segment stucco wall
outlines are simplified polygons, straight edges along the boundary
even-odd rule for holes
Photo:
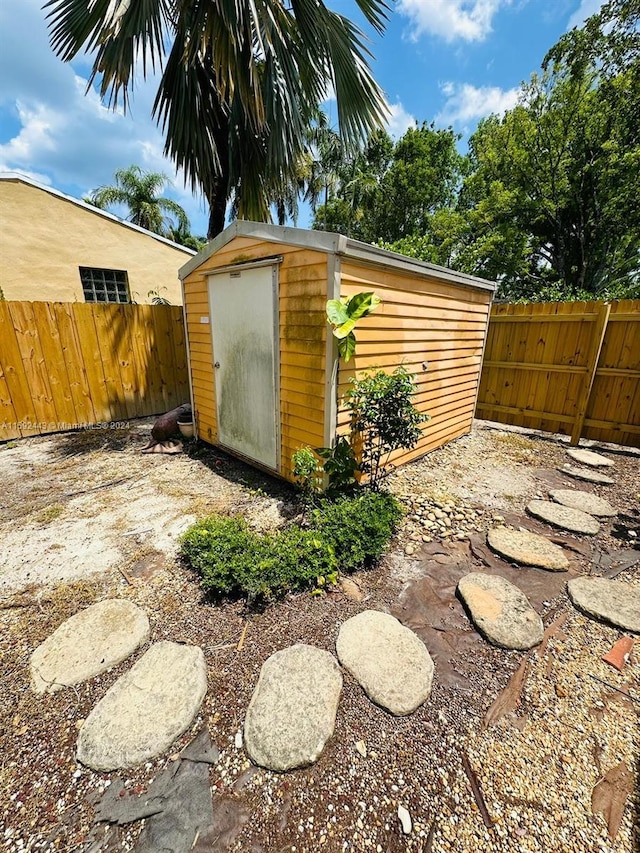
[[[177,271],[191,256],[190,252],[180,250],[65,199],[18,180],[0,180],[0,285],[6,300],[85,302],[79,274],[79,266],[127,270],[131,300],[140,303],[150,303],[149,290],[157,291],[173,305],[181,304],[181,290]]]

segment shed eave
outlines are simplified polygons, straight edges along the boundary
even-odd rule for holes
[[[230,225],[178,270],[181,281],[209,258],[237,237],[246,237],[339,255],[345,258],[414,274],[493,293],[496,289],[496,283],[485,279],[405,256],[376,246],[351,239],[336,233],[310,230],[242,220],[238,220]]]
[[[346,258],[363,262],[396,269],[469,287],[494,292],[497,286],[495,282],[416,259],[369,244],[354,240],[348,239],[344,250],[341,254]]]
[[[180,279],[184,279],[199,266],[237,237],[246,237],[303,248],[313,249],[329,253],[343,253],[347,240],[343,235],[327,232],[316,231],[244,220],[237,220],[230,225],[205,246],[201,251],[180,268],[179,273]]]

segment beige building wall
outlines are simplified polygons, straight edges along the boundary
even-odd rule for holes
[[[157,291],[173,305],[181,305],[181,289],[177,271],[194,253],[151,235],[81,203],[20,179],[0,179],[0,286],[6,300],[85,302],[79,272],[79,266],[127,271],[131,300],[140,304],[152,302],[148,291]]]

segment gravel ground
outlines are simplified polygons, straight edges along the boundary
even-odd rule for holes
[[[113,851],[133,849],[141,824],[119,828],[91,825],[97,797],[116,777],[77,766],[74,756],[77,731],[94,704],[135,658],[76,688],[36,698],[28,687],[28,662],[31,651],[65,619],[80,608],[110,595],[129,598],[147,609],[152,625],[152,638],[201,644],[209,666],[209,690],[198,718],[168,756],[121,775],[123,787],[140,793],[205,723],[222,755],[209,774],[215,801],[225,815],[227,830],[210,850],[241,852],[357,851],[459,853],[540,851],[546,853],[634,853],[639,849],[640,657],[637,651],[621,674],[600,660],[621,633],[576,613],[564,594],[544,602],[543,619],[549,635],[544,649],[523,654],[480,645],[466,661],[469,682],[459,691],[435,679],[431,699],[409,718],[394,718],[372,704],[351,677],[346,676],[333,738],[314,767],[280,775],[251,767],[236,739],[262,663],[270,653],[296,642],[307,642],[333,651],[340,623],[366,608],[391,610],[407,582],[420,576],[426,548],[448,539],[464,543],[468,534],[495,524],[517,522],[528,499],[567,482],[554,469],[565,460],[562,441],[477,424],[473,433],[394,474],[389,483],[409,512],[386,560],[378,567],[355,577],[365,598],[357,602],[338,590],[320,598],[295,595],[260,612],[247,612],[241,602],[214,604],[202,598],[195,576],[169,556],[127,553],[107,572],[47,587],[32,585],[0,601],[0,728],[3,746],[0,768],[0,836],[7,850]],[[178,481],[182,489],[211,496],[193,514],[217,505],[239,508],[255,518],[270,517],[275,500],[292,499],[287,490],[210,450],[181,458],[179,469],[138,455],[138,442],[124,440],[117,466],[144,478],[146,465],[159,496],[176,502],[176,470],[189,470],[189,483]],[[614,487],[579,486],[608,498],[622,513],[604,524],[597,538],[571,537],[574,566],[587,573],[600,552],[627,548],[635,542],[629,531],[639,531],[640,456],[615,448],[604,449],[616,463]],[[626,797],[620,828],[612,842],[604,816],[592,813],[592,791],[605,774],[624,761],[636,783]],[[485,713],[524,661],[528,664],[520,698],[512,710],[486,728]],[[94,466],[107,464],[109,446],[98,444],[88,452],[71,457],[55,476],[96,480]],[[10,507],[14,522],[28,537],[34,514],[51,505],[53,484],[45,472],[29,484],[29,493],[40,497],[27,513]],[[410,835],[403,834],[397,814],[399,804],[408,810],[414,823]],[[486,825],[467,771],[477,780],[487,807]],[[27,440],[35,453],[45,441],[64,446],[72,436]],[[618,576],[636,587],[640,583],[637,565]],[[225,505],[219,479],[226,482],[230,497]]]

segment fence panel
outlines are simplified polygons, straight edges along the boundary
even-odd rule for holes
[[[493,305],[479,391],[477,411],[479,417],[515,425],[570,435],[574,444],[582,437],[640,447],[640,299],[609,303],[595,302],[549,303],[521,305]]]
[[[0,440],[60,431],[82,425],[114,422],[161,413],[189,399],[189,390],[182,307],[176,306],[121,305],[0,301]]]

